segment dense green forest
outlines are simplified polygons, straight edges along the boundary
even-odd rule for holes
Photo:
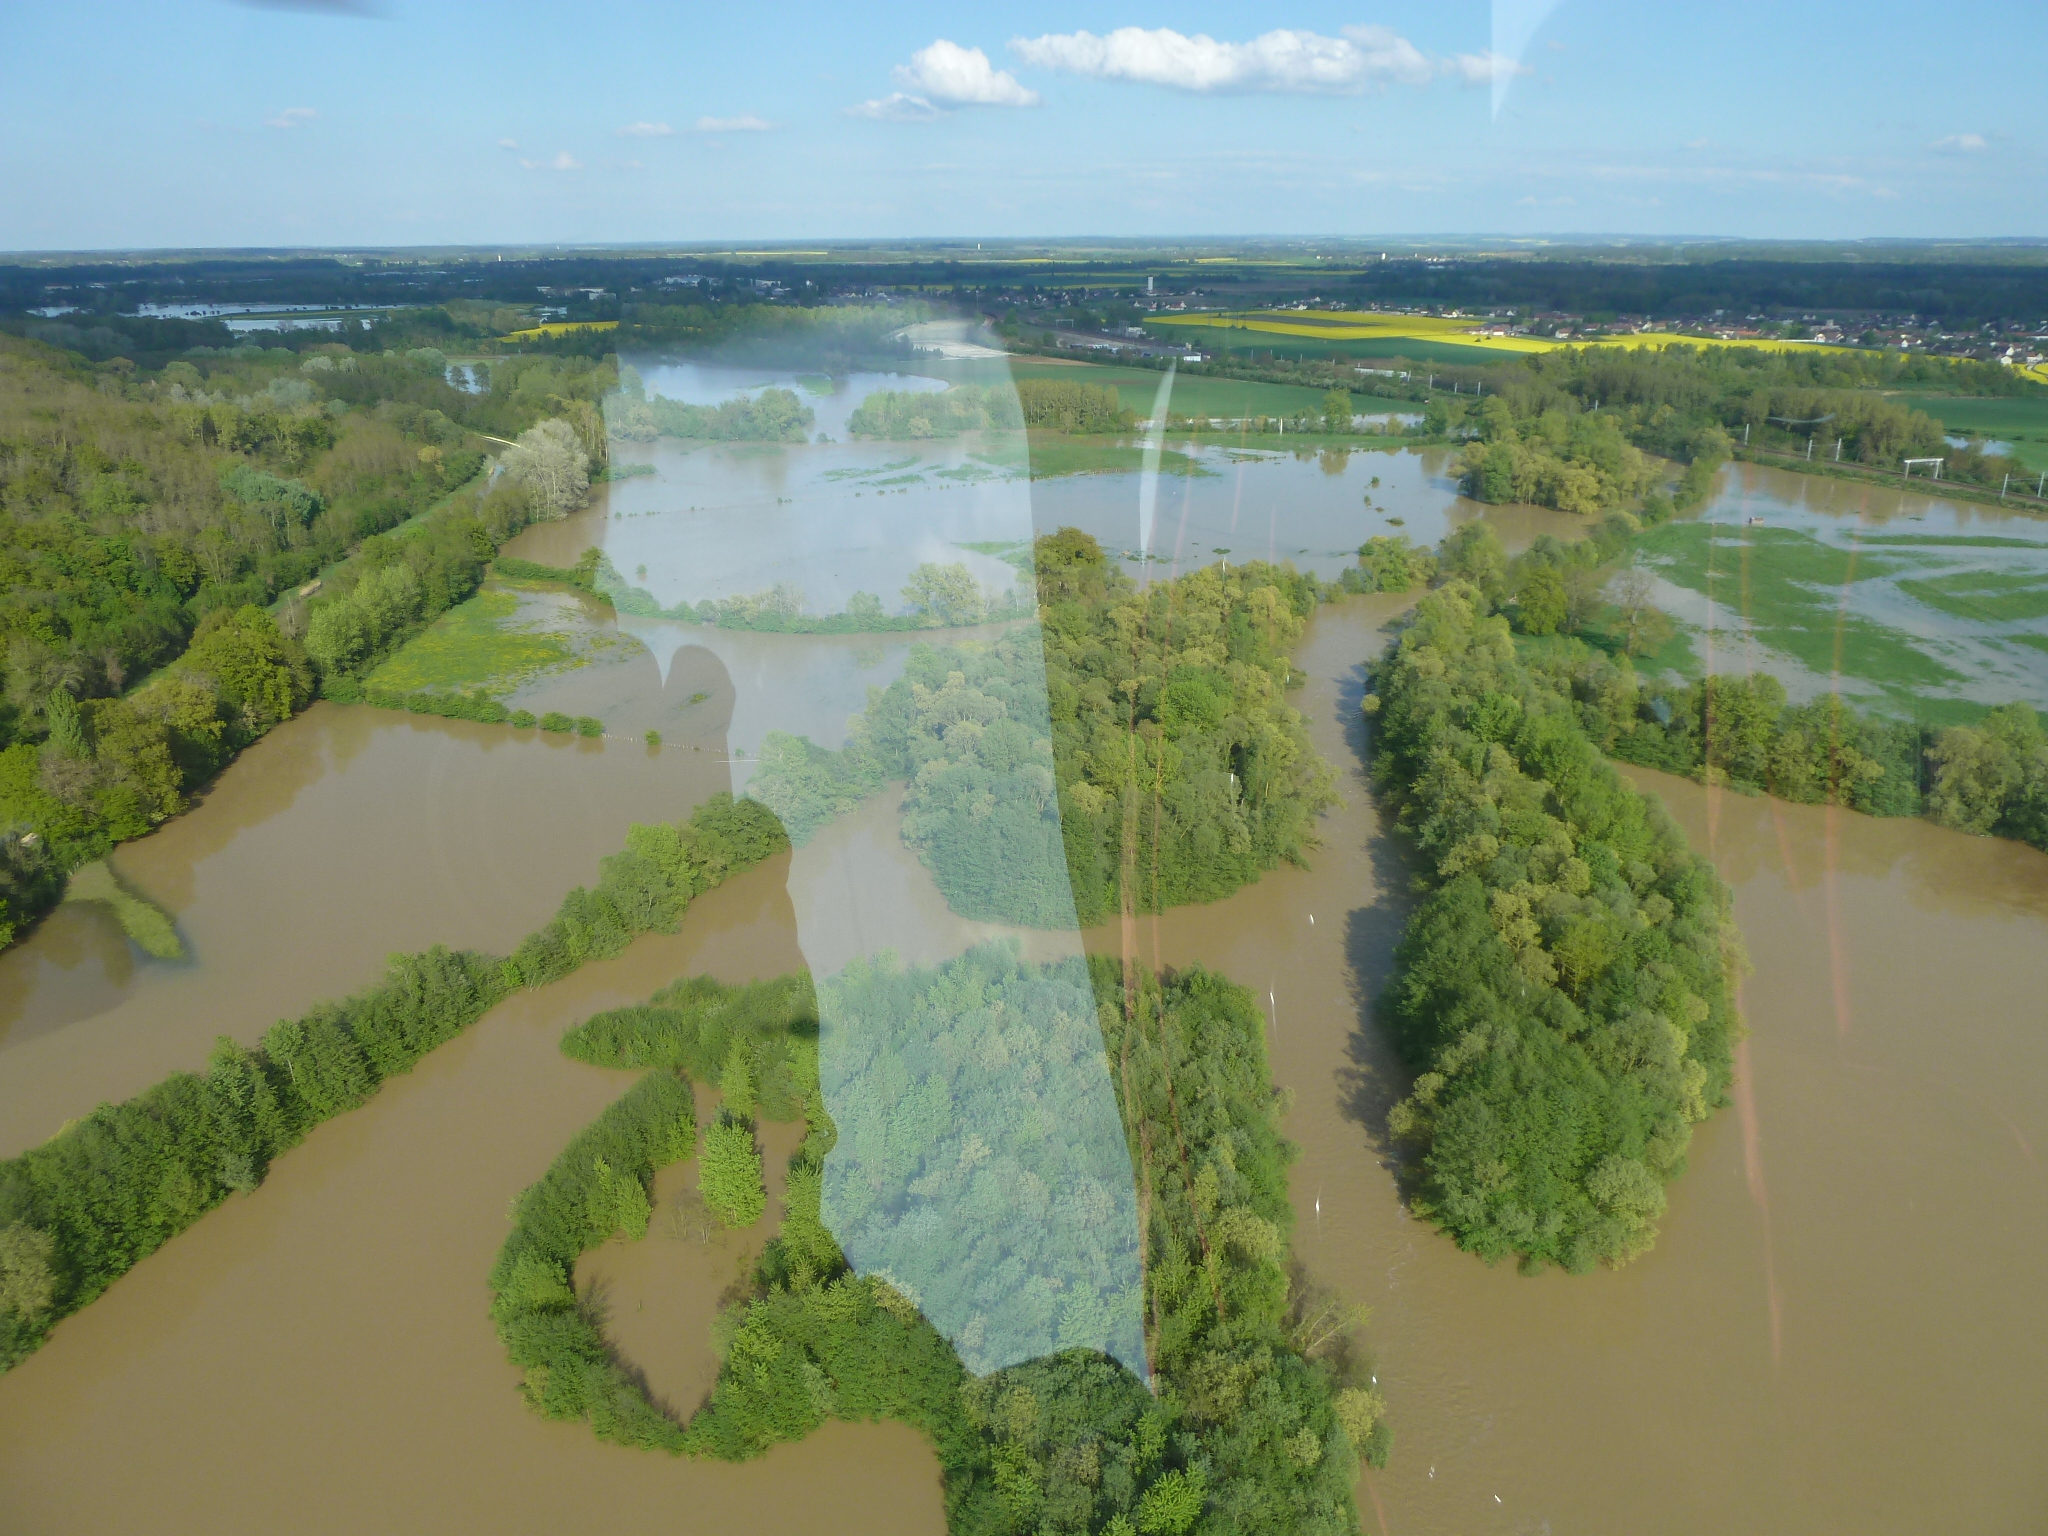
[[[1412,1094],[1390,1114],[1389,1131],[1422,1149],[1415,1206],[1464,1247],[1490,1260],[1517,1253],[1526,1269],[1622,1264],[1648,1250],[1665,1206],[1664,1184],[1682,1171],[1692,1127],[1726,1097],[1736,1023],[1727,978],[1740,953],[1720,881],[1653,801],[1629,788],[1599,756],[1567,686],[1523,660],[1506,619],[1479,585],[1456,575],[1421,601],[1413,623],[1374,671],[1368,700],[1375,775],[1421,853],[1425,893],[1403,936],[1380,1014],[1417,1076]]]
[[[1289,1276],[1286,1164],[1258,1006],[1245,990],[1206,972],[1125,978],[1112,961],[1094,961],[1074,1025],[1106,1052],[1146,1246],[1142,1352],[1152,1383],[1096,1350],[1070,1347],[975,1377],[894,1279],[851,1271],[826,1219],[831,1169],[844,1156],[869,1169],[877,1153],[849,1152],[822,1102],[814,1012],[802,977],[735,989],[696,979],[579,1027],[563,1043],[579,1060],[654,1069],[528,1190],[492,1277],[495,1316],[539,1412],[588,1420],[604,1439],[723,1459],[750,1459],[831,1419],[903,1419],[931,1437],[945,1478],[949,1529],[978,1536],[1356,1531],[1349,1486],[1358,1454],[1383,1464],[1391,1444],[1381,1402],[1352,1346],[1359,1314]],[[751,1291],[720,1324],[724,1364],[712,1395],[684,1427],[662,1417],[606,1347],[570,1285],[576,1254],[616,1233],[644,1230],[651,1173],[690,1149],[688,1095],[676,1087],[678,1071],[746,1083],[758,1063],[762,1115],[807,1119],[808,1135],[791,1162],[782,1226],[757,1265]],[[1010,987],[1068,989],[1077,977],[1036,971],[998,950],[974,952],[934,969],[890,972],[886,1001],[986,1027]],[[972,1108],[881,1072],[873,1087],[893,1094],[884,1141],[918,1142],[931,1122]],[[739,1119],[729,1086],[723,1115]]]
[[[956,911],[971,917],[1046,926],[1103,921],[1127,901],[1141,912],[1221,898],[1282,862],[1304,859],[1335,782],[1284,695],[1300,679],[1285,655],[1320,596],[1316,580],[1265,564],[1206,568],[1142,589],[1109,562],[1092,537],[1071,529],[1038,539],[1035,554],[1041,621],[979,647],[917,648],[902,679],[872,697],[845,750],[829,753],[802,739],[772,736],[749,792],[775,809],[798,841],[891,779],[907,780],[903,829]]]
[[[572,890],[551,922],[525,939],[509,959],[440,948],[390,958],[388,978],[378,987],[274,1025],[253,1049],[222,1036],[203,1074],[178,1073],[128,1102],[104,1105],[23,1155],[0,1163],[0,1368],[9,1368],[40,1345],[57,1322],[90,1302],[142,1258],[232,1194],[260,1185],[269,1164],[321,1122],[365,1102],[380,1085],[471,1024],[507,991],[559,979],[588,960],[617,955],[640,933],[673,930],[693,897],[788,845],[773,817],[758,805],[719,795],[679,825],[634,826],[623,851],[606,859],[596,888]]]
[[[578,500],[604,436],[594,405],[612,373],[582,360],[505,359],[480,394],[451,386],[445,356],[432,349],[360,356],[344,347],[192,349],[150,371],[118,357],[97,364],[37,343],[0,337],[0,820],[0,944],[57,898],[63,873],[160,824],[239,750],[305,705],[316,685],[341,698],[381,655],[472,589],[496,545],[536,517],[557,515]],[[483,439],[519,431],[496,484],[485,488]]]

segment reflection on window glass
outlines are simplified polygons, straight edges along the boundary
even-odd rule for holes
[[[2039,114],[2013,66],[2048,44],[2041,8],[1973,0],[1951,15],[1510,0],[1438,12],[808,14],[411,5],[410,0],[256,0],[11,16],[0,70],[0,764],[0,1468],[13,1530],[511,1530],[657,1524],[1008,1536],[2033,1528],[2048,1353],[2036,1292],[2048,1081],[2048,282]]]

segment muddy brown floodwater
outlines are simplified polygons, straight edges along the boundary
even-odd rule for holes
[[[9,1536],[144,1528],[174,1532],[536,1532],[655,1529],[938,1533],[944,1526],[936,1466],[927,1443],[904,1425],[836,1425],[746,1466],[696,1462],[599,1443],[584,1423],[550,1423],[529,1412],[487,1316],[486,1274],[508,1229],[508,1205],[635,1076],[583,1067],[558,1053],[560,1032],[595,1011],[638,1000],[675,977],[702,972],[739,983],[798,966],[782,858],[741,876],[695,903],[679,936],[653,936],[550,987],[514,996],[360,1109],[323,1125],[277,1164],[254,1195],[233,1199],[165,1246],[0,1381],[0,1476]],[[671,1291],[676,1342],[644,1363],[652,1386],[673,1401],[707,1385],[710,1310],[753,1238],[739,1234],[718,1248],[669,1231],[666,1207],[630,1261],[608,1246],[584,1265],[584,1278],[601,1277],[622,1338],[632,1341],[649,1278]],[[770,1167],[790,1149],[770,1136]]]
[[[323,702],[277,729],[230,765],[194,810],[111,856],[122,878],[174,916],[191,958],[181,962],[152,961],[128,944],[109,912],[93,904],[70,904],[0,957],[0,1156],[12,1156],[103,1101],[130,1096],[175,1070],[199,1068],[217,1034],[252,1042],[275,1021],[379,981],[387,953],[439,943],[504,953],[551,915],[569,887],[596,879],[600,857],[621,848],[630,823],[677,818],[730,780],[722,748],[731,690],[698,706],[694,730],[653,751],[634,740],[593,741]],[[724,676],[714,663],[702,669],[706,692]]]
[[[1300,648],[1301,705],[1347,792],[1310,870],[1282,869],[1227,901],[1140,922],[1145,958],[1214,966],[1266,1000],[1276,1079],[1294,1090],[1296,1249],[1315,1278],[1374,1308],[1368,1338],[1397,1433],[1394,1464],[1359,1483],[1365,1530],[1391,1533],[2013,1531],[2036,1528],[2048,1485],[2037,1431],[2048,1418],[2048,1327],[2037,1276],[2048,1247],[2048,856],[2008,843],[1725,794],[1637,772],[1729,879],[1753,960],[1736,1102],[1701,1127],[1654,1252],[1622,1272],[1527,1279],[1462,1254],[1402,1209],[1379,1125],[1404,1083],[1368,1016],[1405,911],[1403,856],[1378,823],[1358,769],[1360,672],[1405,600],[1368,597],[1323,609]],[[485,1314],[487,1273],[514,1197],[632,1078],[561,1058],[561,1029],[696,970],[737,982],[800,965],[791,900],[814,900],[800,855],[751,872],[697,902],[681,930],[506,1003],[359,1110],[321,1127],[250,1196],[236,1197],[152,1256],[0,1382],[0,1526],[10,1533],[645,1528],[939,1532],[944,1514],[931,1450],[902,1425],[836,1425],[745,1467],[699,1464],[618,1448],[529,1413]],[[250,1038],[275,1016],[373,978],[382,950],[437,939],[504,947],[545,915],[634,819],[677,815],[719,779],[704,754],[558,747],[490,728],[322,707],[249,752],[193,815],[121,853],[124,874],[176,913],[195,950],[194,971],[121,972],[104,934],[70,951],[102,990],[57,984],[54,924],[0,962],[11,1029],[0,1045],[0,1104],[15,1147],[83,1108],[199,1060],[216,1029]],[[767,1229],[707,1239],[695,1221],[692,1164],[666,1175],[649,1238],[588,1255],[578,1274],[603,1292],[614,1337],[665,1402],[685,1413],[713,1379],[709,1319]],[[886,796],[820,837],[868,842],[903,912],[939,912],[920,865],[888,837]],[[768,1127],[771,1174],[788,1151]]]
[[[1636,772],[1729,880],[1755,969],[1742,988],[1749,1026],[1735,1102],[1701,1127],[1654,1252],[1620,1272],[1526,1278],[1459,1252],[1400,1205],[1378,1124],[1405,1080],[1364,1013],[1363,997],[1383,986],[1404,910],[1402,854],[1380,828],[1358,769],[1359,662],[1379,651],[1400,599],[1366,598],[1321,611],[1296,659],[1312,679],[1296,700],[1347,783],[1312,871],[1282,870],[1226,901],[1141,923],[1146,957],[1218,968],[1268,999],[1274,1076],[1297,1093],[1286,1131],[1303,1149],[1292,1175],[1296,1250],[1315,1277],[1374,1309],[1367,1335],[1396,1432],[1393,1465],[1359,1484],[1364,1527],[1404,1536],[1593,1532],[1708,1533],[2037,1530],[2048,1482],[2039,1431],[2048,1420],[2048,1323],[2038,1280],[2048,1241],[2048,1040],[2048,855],[2008,842],[1967,838],[1929,825],[1707,792],[1689,781]]]

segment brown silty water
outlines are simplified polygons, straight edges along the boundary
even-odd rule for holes
[[[1311,870],[1280,869],[1228,901],[1140,922],[1145,959],[1211,965],[1267,998],[1275,1077],[1293,1090],[1295,1246],[1314,1278],[1374,1307],[1367,1337],[1398,1435],[1394,1465],[1359,1484],[1367,1531],[1675,1530],[2027,1529],[2048,1490],[2035,1432],[2048,1415],[2048,1333],[2032,1278],[2048,1245],[2048,1038],[2035,1026],[2048,985],[2048,857],[2012,844],[1723,793],[1640,773],[1729,879],[1753,960],[1737,1101],[1700,1129],[1655,1251],[1622,1272],[1526,1279],[1462,1254],[1402,1209],[1379,1120],[1406,1084],[1368,1016],[1405,910],[1405,872],[1358,773],[1360,671],[1406,600],[1369,597],[1323,609],[1296,656],[1311,680],[1295,700],[1346,782]],[[485,1276],[515,1195],[632,1079],[562,1059],[560,1030],[698,969],[734,982],[799,966],[788,887],[805,900],[806,875],[785,860],[737,879],[693,906],[682,931],[505,1004],[362,1109],[320,1128],[249,1197],[236,1197],[140,1266],[0,1383],[0,1470],[10,1531],[73,1532],[144,1522],[172,1531],[554,1529],[566,1523],[750,1522],[758,1529],[938,1530],[943,1522],[931,1451],[904,1426],[838,1426],[737,1469],[626,1450],[529,1413],[486,1316]],[[218,1029],[252,1039],[274,1016],[374,979],[383,950],[442,938],[503,948],[543,918],[635,819],[678,815],[717,780],[664,747],[642,785],[643,748],[561,749],[498,729],[323,707],[296,725],[361,714],[375,727],[352,758],[324,741],[301,761],[284,731],[246,754],[247,798],[216,794],[179,824],[192,849],[152,886],[151,839],[123,850],[124,874],[176,912],[209,979],[194,1004],[141,970],[107,984],[126,1021],[71,1054],[32,1054],[14,1038],[62,1040],[99,1020],[19,1012],[0,1059],[14,1145],[202,1054]],[[614,1338],[669,1406],[685,1412],[715,1373],[708,1319],[766,1229],[701,1242],[679,1203],[693,1164],[664,1177],[651,1236],[587,1256],[578,1276],[604,1293]],[[943,904],[899,840],[898,903],[931,917]],[[348,816],[399,818],[413,833],[350,857]],[[887,805],[871,805],[828,832],[887,853]],[[623,808],[565,770],[618,772]],[[271,925],[223,964],[237,921]],[[439,752],[449,788],[415,812]],[[271,914],[325,872],[329,895]],[[184,1044],[153,1039],[151,1017],[167,1018]],[[771,1175],[787,1152],[767,1127]]]
[[[529,1411],[487,1315],[486,1274],[508,1230],[510,1203],[635,1076],[569,1062],[557,1048],[564,1028],[694,973],[738,984],[799,968],[784,855],[698,899],[677,936],[652,936],[547,988],[516,994],[357,1110],[323,1125],[276,1163],[259,1191],[232,1199],[156,1252],[0,1381],[0,1474],[7,1532],[84,1532],[140,1524],[176,1532],[628,1529],[668,1524],[937,1533],[944,1524],[936,1466],[927,1442],[903,1424],[834,1425],[747,1466],[688,1461],[599,1443],[585,1423],[548,1423]],[[747,1233],[706,1232],[697,1217],[695,1161],[663,1174],[648,1238],[586,1254],[577,1281],[607,1313],[609,1331],[658,1399],[686,1417],[717,1376],[710,1323],[777,1220],[784,1171],[801,1126],[763,1127],[771,1210]],[[513,901],[471,919],[481,941],[502,946],[549,914],[568,883],[623,840],[625,820],[680,816],[726,773],[664,748],[665,771],[607,810],[617,830],[582,828],[578,865],[524,876],[543,888],[529,917]],[[523,814],[546,819],[550,796],[576,800],[603,793],[534,771],[494,779],[482,837],[462,844],[456,884],[496,874],[488,851]],[[335,865],[363,883],[365,901],[405,877],[406,863],[388,853]],[[223,1026],[259,1007],[217,976]],[[402,789],[411,759],[394,753],[384,770],[383,795]],[[203,843],[216,801],[187,817]],[[407,941],[438,929],[415,911]],[[720,747],[723,714],[706,725],[707,747]],[[429,723],[462,744],[472,728]],[[242,760],[260,772],[268,740]]]
[[[1369,1018],[1406,910],[1403,851],[1377,819],[1360,768],[1361,661],[1378,654],[1402,599],[1366,598],[1322,610],[1295,658],[1311,679],[1297,699],[1324,754],[1343,769],[1346,808],[1327,819],[1313,870],[1281,870],[1224,902],[1140,921],[1145,959],[1217,968],[1268,999],[1274,1076],[1297,1095],[1285,1128],[1302,1149],[1292,1173],[1296,1251],[1315,1279],[1373,1307],[1366,1335],[1397,1435],[1393,1464],[1359,1484],[1364,1528],[1395,1533],[1674,1532],[2034,1529],[2048,1486],[2038,1431],[2048,1419],[2048,1324],[2037,1279],[2048,1240],[2048,1030],[2048,854],[1929,825],[1714,792],[1668,776],[1631,771],[1724,873],[1755,969],[1741,987],[1748,1025],[1733,1103],[1700,1128],[1653,1253],[1622,1271],[1525,1278],[1462,1253],[1402,1207],[1381,1122],[1407,1080]]]
[[[733,700],[722,667],[695,649],[680,656],[661,695],[708,694],[655,751],[632,739],[591,740],[324,703],[280,727],[230,765],[192,811],[111,856],[122,877],[174,917],[190,958],[169,963],[138,956],[104,907],[70,903],[0,958],[0,1155],[14,1155],[105,1100],[128,1097],[175,1070],[199,1068],[218,1033],[251,1042],[280,1018],[379,981],[386,954],[437,942],[504,953],[550,916],[569,887],[596,880],[599,858],[621,847],[630,823],[677,818],[730,781],[722,743]]]

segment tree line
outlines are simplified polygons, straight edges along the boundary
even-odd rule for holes
[[[856,591],[844,611],[828,614],[805,613],[806,593],[792,582],[779,582],[769,589],[663,607],[650,591],[627,583],[599,550],[590,549],[576,571],[589,570],[588,577],[527,562],[498,562],[508,574],[523,570],[537,579],[561,579],[601,595],[622,613],[757,632],[815,634],[891,633],[962,627],[1023,616],[1029,612],[1029,595],[1020,588],[985,588],[964,563],[920,562],[900,592],[901,611],[888,612],[878,594]]]
[[[605,859],[596,888],[571,891],[554,920],[526,938],[509,959],[441,948],[391,957],[383,984],[273,1026],[253,1048],[222,1036],[203,1073],[179,1072],[129,1101],[101,1106],[36,1148],[0,1164],[0,1368],[9,1368],[40,1345],[57,1322],[91,1302],[132,1266],[231,1194],[256,1188],[271,1163],[321,1122],[364,1103],[383,1083],[468,1026],[511,989],[552,982],[588,960],[614,956],[641,932],[672,931],[693,897],[788,846],[780,827],[763,807],[721,795],[699,807],[685,823],[632,827],[624,851]]]
[[[855,436],[885,439],[927,439],[992,429],[1016,430],[1025,424],[1017,392],[997,386],[956,385],[941,392],[875,391],[864,398],[848,419],[848,431]]]

